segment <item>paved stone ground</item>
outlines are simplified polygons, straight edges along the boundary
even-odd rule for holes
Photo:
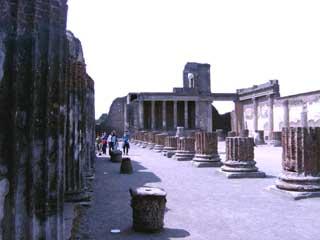
[[[258,168],[267,173],[268,177],[264,179],[228,179],[214,168],[193,168],[190,162],[179,162],[164,157],[159,154],[149,150],[139,148],[132,145],[130,154],[133,161],[134,175],[119,175],[120,164],[110,162],[107,158],[99,157],[96,163],[96,174],[94,190],[94,199],[90,208],[82,215],[78,239],[114,240],[121,239],[152,240],[158,239],[165,240],[170,239],[213,240],[320,240],[320,198],[306,199],[297,201],[266,191],[265,188],[273,184],[281,168],[281,149],[262,145],[254,149]],[[167,211],[165,217],[165,231],[155,234],[141,234],[131,231],[131,213],[129,188],[145,185],[163,187],[167,192]],[[121,229],[121,234],[113,234],[109,232],[114,228]],[[223,159],[224,147],[223,143],[219,143],[219,150]],[[81,231],[85,232],[81,236]]]

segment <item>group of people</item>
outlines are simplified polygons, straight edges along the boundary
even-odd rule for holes
[[[99,155],[105,154],[106,156],[107,149],[108,147],[109,151],[109,155],[111,155],[113,151],[117,150],[119,146],[119,140],[116,134],[116,131],[114,130],[109,134],[108,135],[105,131],[101,136],[97,136],[96,141],[96,149]],[[125,131],[123,136],[122,139],[122,143],[123,155],[128,155],[129,150],[130,146],[129,141],[129,135],[128,131]]]

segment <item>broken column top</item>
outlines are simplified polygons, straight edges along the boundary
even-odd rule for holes
[[[159,196],[164,197],[166,196],[166,192],[161,188],[153,187],[143,186],[145,187],[133,188],[135,189],[130,188],[130,192],[131,196]]]

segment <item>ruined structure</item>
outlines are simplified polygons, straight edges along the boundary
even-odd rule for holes
[[[64,203],[64,195],[72,191],[80,193],[85,185],[84,177],[92,172],[94,152],[94,95],[93,82],[86,73],[84,62],[81,58],[79,42],[69,33],[67,40],[66,29],[66,19],[67,9],[66,0],[44,1],[16,1],[0,0],[0,225],[0,239],[64,239],[63,215]]]
[[[190,161],[193,159],[195,152],[195,139],[191,137],[182,137],[177,140],[177,149],[173,157],[175,160],[182,161]]]
[[[259,130],[264,132],[265,139],[272,139],[273,132],[281,131],[283,127],[313,127],[320,126],[320,91],[309,92],[288,96],[280,97],[279,84],[277,80],[272,80],[264,84],[254,86],[250,88],[241,89],[237,90],[237,100],[235,103],[235,109],[232,113],[232,129],[238,132],[244,129],[248,129],[251,137],[254,132]]]
[[[320,128],[284,128],[282,133],[283,141],[283,148],[282,165],[283,171],[276,183],[276,187],[282,190],[293,192],[294,197],[310,196],[315,195],[320,196],[320,153],[319,149],[320,141]]]

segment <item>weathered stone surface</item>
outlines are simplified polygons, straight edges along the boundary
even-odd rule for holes
[[[227,137],[236,137],[237,135],[238,134],[234,131],[229,131]]]
[[[184,127],[178,126],[176,132],[176,137],[181,138],[179,137],[184,137],[185,135],[184,131]]]
[[[8,180],[4,178],[0,180],[0,240],[4,239],[3,238],[2,236],[3,230],[2,225],[3,227],[3,222],[2,222],[4,217],[5,211],[4,212],[5,203],[5,199],[9,191],[9,184]]]
[[[121,162],[122,160],[122,152],[119,150],[114,150],[116,151],[111,151],[110,160],[112,162]]]
[[[156,134],[158,134],[161,132],[154,131],[153,132],[149,132],[148,135],[148,143],[147,148],[151,150],[153,149],[156,144],[155,139]]]
[[[276,187],[283,190],[301,192],[320,192],[320,152],[319,148],[320,144],[320,128],[284,128],[282,132],[283,154],[282,163],[283,171],[276,183]]]
[[[165,138],[169,135],[166,133],[159,133],[161,134],[156,134],[155,137],[155,145],[153,149],[156,152],[162,152],[163,149],[165,144]]]
[[[239,136],[242,137],[249,137],[249,130],[247,129],[242,129],[240,132]]]
[[[253,138],[241,137],[235,137],[229,138],[229,136],[226,140],[226,161],[222,164],[225,164],[221,167],[222,173],[223,171],[228,178],[254,178],[265,177],[265,173],[259,172],[257,167],[255,166],[256,162],[254,160],[254,142]]]
[[[166,203],[166,193],[163,189],[151,187],[141,187],[134,189],[130,189],[130,193],[132,198],[131,200],[131,204],[133,215],[133,230],[140,232],[157,232],[163,229],[164,223],[164,218]]]
[[[194,157],[192,162],[193,166],[198,167],[220,167],[222,164],[217,149],[217,133],[215,132],[207,133],[209,132],[197,132],[195,135],[195,151],[196,153]]]
[[[175,153],[177,149],[177,142],[178,138],[175,136],[167,136],[165,139],[165,145],[163,151],[163,155],[169,158],[171,158]]]
[[[123,174],[131,174],[133,171],[132,165],[131,163],[131,159],[129,157],[125,157],[123,158],[122,159],[120,169],[120,173]]]
[[[0,134],[0,164],[7,171],[2,171],[0,179],[7,179],[9,188],[8,194],[4,194],[4,209],[2,229],[0,236],[4,239],[64,239],[63,232],[63,210],[66,176],[72,169],[78,174],[75,185],[81,182],[87,171],[93,169],[94,147],[93,141],[94,127],[91,123],[94,119],[94,102],[93,81],[86,75],[84,66],[77,66],[83,62],[82,58],[76,58],[74,54],[80,52],[79,45],[68,45],[68,40],[66,34],[66,17],[67,9],[66,0],[42,1],[16,1],[0,0]],[[74,135],[79,137],[78,144],[75,148],[68,148],[69,144],[66,140],[68,133],[70,137]],[[65,160],[71,155],[76,157],[79,164],[70,165],[70,161]],[[74,119],[75,114],[71,111],[78,111],[80,119]],[[70,128],[71,124],[78,129]]]
[[[173,157],[175,160],[182,161],[190,161],[193,159],[195,152],[195,139],[190,137],[182,137],[177,140],[177,149]]]

